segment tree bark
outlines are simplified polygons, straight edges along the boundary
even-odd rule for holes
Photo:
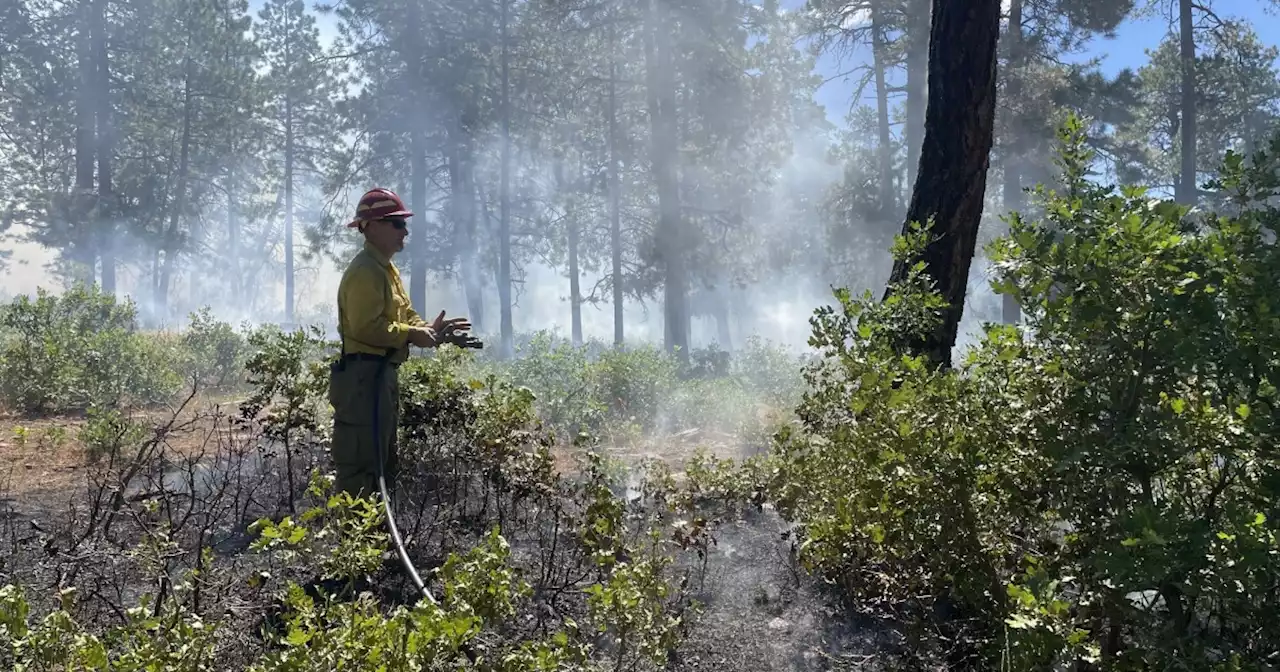
[[[93,96],[97,83],[94,55],[93,4],[90,0],[82,0],[79,10],[79,22],[80,34],[77,41],[77,61],[79,78],[76,99],[75,174],[75,191],[72,201],[74,224],[73,240],[68,241],[78,262],[87,265],[83,279],[89,285],[94,283],[96,255],[93,247],[97,242],[93,227],[94,173],[96,138],[94,123],[95,113]]]
[[[469,318],[476,333],[483,333],[486,325],[483,307],[483,285],[476,227],[476,199],[471,180],[468,158],[469,147],[465,140],[465,121],[460,114],[455,120],[447,135],[448,166],[450,186],[450,210],[459,241],[461,273]]]
[[[729,291],[722,288],[715,291],[710,307],[717,326],[717,335],[718,345],[725,350],[733,350],[729,310]]]
[[[290,81],[285,92],[285,145],[284,154],[285,166],[284,170],[285,214],[284,248],[285,260],[285,321],[292,325],[294,320],[295,273],[294,264],[294,196],[293,192],[294,172],[294,150],[293,85]],[[288,35],[285,40],[285,49],[284,58],[287,68],[293,68],[291,49],[293,42],[292,35]],[[291,32],[294,23],[292,17],[286,15],[285,24]]]
[[[426,303],[426,284],[428,261],[427,213],[428,198],[427,137],[426,121],[415,115],[410,115],[410,208],[415,214],[416,224],[410,227],[409,248],[409,292],[410,304],[419,315],[425,316],[429,314]],[[421,36],[426,32],[419,3],[409,3],[405,21],[410,28],[401,51],[401,58],[410,73],[417,73],[411,77],[416,95],[416,107],[421,110],[430,109],[428,97],[421,92],[427,90],[427,83],[423,80],[421,71],[417,66],[422,60],[423,47]]]
[[[614,317],[614,345],[621,346],[624,342],[624,294],[620,213],[621,190],[619,161],[617,149],[618,137],[617,110],[617,49],[612,23],[609,31],[611,50],[608,101],[609,205],[612,278],[612,297]]]
[[[1192,17],[1192,0],[1180,0],[1180,50],[1181,72],[1181,113],[1180,117],[1181,143],[1181,168],[1175,196],[1178,202],[1193,206],[1198,200],[1198,186],[1196,182],[1196,112],[1195,53],[1194,28]]]
[[[514,334],[512,308],[510,225],[510,171],[511,163],[509,53],[509,39],[508,28],[510,0],[500,0],[501,13],[500,22],[501,57],[501,144],[499,238],[498,288],[500,307],[500,355],[503,359],[514,357]]]
[[[890,283],[904,279],[911,264],[923,260],[927,274],[948,304],[938,328],[926,336],[908,344],[911,349],[944,367],[949,367],[965,297],[966,286],[982,214],[993,131],[996,93],[996,54],[1001,0],[933,0],[933,15],[930,41],[928,102],[919,173],[908,210],[904,232],[908,231],[911,222],[932,223],[932,241],[919,258],[895,262]],[[884,296],[891,295],[892,283]]]
[[[169,220],[163,239],[163,257],[155,290],[154,305],[158,313],[157,317],[163,325],[168,322],[168,301],[170,284],[177,265],[179,228],[183,212],[186,206],[187,190],[192,136],[193,99],[194,95],[192,90],[193,68],[191,57],[187,56],[184,61],[183,98],[183,115],[178,167],[174,191],[170,204]]]
[[[230,278],[230,286],[232,299],[239,305],[245,305],[242,294],[243,282],[239,253],[240,247],[240,229],[236,214],[236,171],[234,165],[228,168],[226,195],[226,221],[228,242],[227,243],[227,258],[231,269]]]
[[[904,136],[906,147],[906,188],[912,188],[916,182],[920,165],[922,140],[925,129],[929,71],[930,37],[930,0],[909,0],[908,6],[906,93],[906,118],[904,126]]]
[[[1022,30],[1022,16],[1023,0],[1011,0],[1008,29],[1005,36],[1008,57],[1005,75],[1006,83],[1006,98],[1008,102],[1008,133],[1005,139],[1006,148],[1003,170],[1003,199],[1006,212],[1020,211],[1024,206],[1025,201],[1022,189],[1024,138],[1025,129],[1016,106],[1022,94],[1023,86],[1022,74],[1025,63]],[[1002,322],[1006,324],[1018,324],[1021,320],[1021,310],[1014,294],[1006,294],[1002,297]]]
[[[427,246],[426,224],[427,212],[427,180],[426,132],[420,125],[412,130],[410,146],[411,155],[411,194],[412,208],[417,220],[417,231],[411,234],[409,242],[410,250],[410,302],[419,315],[428,316],[426,304]]]
[[[678,121],[675,108],[675,91],[669,42],[670,22],[665,20],[658,0],[649,0],[645,33],[646,82],[652,141],[652,168],[657,188],[659,215],[656,240],[658,259],[664,271],[664,345],[667,352],[675,352],[681,361],[688,361],[688,283],[685,269],[678,173]]]
[[[101,258],[101,289],[105,294],[115,295],[117,283],[115,245],[117,210],[115,206],[112,176],[112,158],[114,150],[114,139],[111,124],[110,72],[107,44],[106,0],[94,0],[93,17],[93,48],[95,64],[96,86],[94,91],[96,106],[96,142],[98,175],[97,222],[94,228],[98,235],[97,248]]]
[[[887,219],[893,216],[897,206],[897,201],[893,176],[893,161],[887,84],[885,75],[886,65],[886,48],[884,36],[885,27],[881,4],[878,0],[872,0],[870,4],[871,14],[871,29],[873,64],[876,88],[878,140],[877,154],[879,163],[880,183],[880,204],[881,216]]]
[[[291,95],[286,94],[285,105],[285,174],[284,178],[285,204],[285,272],[285,321],[292,325],[294,320],[295,273],[294,268],[294,198],[293,189],[294,143],[292,104]]]
[[[579,252],[579,226],[572,216],[568,226],[568,255],[571,313],[571,338],[574,346],[579,346],[583,344],[582,310],[582,301],[580,283]]]

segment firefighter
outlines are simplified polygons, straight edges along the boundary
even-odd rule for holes
[[[378,456],[382,454],[388,495],[392,490],[395,477],[399,412],[398,366],[407,359],[409,345],[426,348],[467,340],[465,332],[472,327],[466,317],[446,319],[443,309],[430,325],[413,310],[392,257],[404,248],[408,221],[413,214],[393,191],[374,187],[359,200],[355,219],[347,225],[360,231],[365,239],[363,249],[351,260],[342,277],[338,291],[338,327],[342,342],[342,354],[331,370],[329,397],[335,413],[331,451],[337,474],[335,487],[354,496],[372,497],[378,491]]]

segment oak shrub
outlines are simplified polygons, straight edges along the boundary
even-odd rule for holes
[[[805,564],[856,605],[879,604],[909,625],[905,661],[944,656],[955,669],[1275,670],[1280,630],[1280,464],[1276,381],[1280,380],[1280,250],[1275,246],[1280,139],[1249,160],[1231,155],[1215,185],[1222,202],[1217,212],[1195,212],[1132,187],[1114,189],[1085,180],[1089,162],[1079,121],[1071,118],[1060,131],[1062,186],[1037,190],[1044,215],[1033,221],[1014,216],[1008,234],[991,244],[1001,290],[1014,293],[1027,316],[1023,329],[995,324],[953,370],[938,371],[900,347],[904,334],[931,326],[941,302],[918,266],[883,303],[837,291],[838,306],[815,314],[812,344],[823,356],[805,372],[811,388],[798,408],[802,428],[780,432],[769,468],[752,471],[801,531],[799,552]],[[895,253],[905,255],[927,243],[928,229],[919,227],[898,241]]]

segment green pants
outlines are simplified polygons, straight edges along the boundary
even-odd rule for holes
[[[377,439],[381,444],[388,493],[393,492],[397,461],[397,433],[399,421],[399,388],[397,367],[377,360],[340,360],[331,370],[329,398],[334,410],[334,424],[331,448],[331,454],[337,472],[335,487],[352,495],[371,498],[379,492],[377,477],[378,446],[375,442],[375,427]],[[377,373],[381,366],[382,372],[380,382]],[[375,399],[377,404],[375,419]]]

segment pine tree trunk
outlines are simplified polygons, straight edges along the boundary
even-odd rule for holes
[[[649,0],[645,38],[645,51],[648,104],[651,127],[654,177],[657,188],[659,215],[657,230],[657,249],[659,262],[664,270],[664,312],[665,350],[676,353],[680,361],[688,361],[688,283],[685,270],[678,172],[678,123],[675,107],[675,82],[668,38],[672,26],[666,21],[658,0]]]
[[[884,18],[879,0],[873,0],[870,4],[873,65],[876,88],[878,141],[877,152],[880,184],[879,192],[881,216],[887,218],[892,217],[897,207],[897,201],[893,176],[893,162],[888,95],[885,72],[886,68],[886,47],[884,37]]]
[[[608,99],[609,205],[612,284],[612,297],[614,316],[614,344],[620,346],[624,344],[624,304],[620,205],[621,197],[620,169],[617,148],[618,139],[617,116],[617,47],[613,35],[612,23],[610,26],[610,36],[611,52]]]
[[[485,309],[485,298],[484,293],[485,285],[484,260],[481,255],[479,244],[481,233],[479,229],[481,221],[482,205],[481,196],[475,176],[471,144],[468,136],[468,141],[463,150],[462,167],[462,182],[465,225],[471,236],[472,254],[473,263],[470,268],[474,293],[468,293],[469,311],[473,311],[478,321],[474,325],[488,325]],[[476,326],[477,331],[484,327]]]
[[[730,325],[728,292],[720,290],[715,292],[710,307],[717,325],[718,345],[723,349],[727,351],[733,348]]]
[[[80,270],[82,281],[89,285],[94,283],[96,255],[93,247],[97,244],[93,219],[95,149],[96,145],[94,95],[97,84],[94,56],[93,3],[89,0],[82,0],[79,10],[79,22],[80,34],[76,42],[79,80],[77,84],[75,154],[75,192],[72,202],[75,234],[70,242],[72,253],[78,262],[88,267]]]
[[[97,85],[95,89],[96,113],[98,188],[98,220],[95,229],[98,233],[97,248],[101,257],[101,289],[105,294],[114,295],[116,291],[116,264],[115,245],[117,209],[115,205],[112,178],[112,158],[114,150],[114,140],[111,122],[110,73],[107,45],[106,0],[94,0],[93,50]]]
[[[187,57],[184,61],[183,102],[183,114],[178,166],[174,192],[171,198],[169,220],[163,239],[163,257],[155,290],[154,305],[158,312],[158,318],[163,324],[168,322],[168,301],[170,285],[175,271],[179,254],[178,229],[180,225],[182,213],[186,206],[187,186],[192,137],[193,95],[192,87],[193,65],[191,58]]]
[[[476,333],[484,333],[483,293],[475,215],[475,197],[469,185],[468,168],[465,156],[467,150],[463,141],[464,128],[462,118],[457,118],[448,133],[447,142],[451,217],[458,232],[460,255],[461,273],[468,310],[468,316]]]
[[[243,281],[239,255],[240,245],[240,233],[239,224],[236,217],[236,207],[235,203],[236,193],[236,170],[232,166],[228,171],[226,195],[226,222],[228,242],[227,247],[227,257],[231,271],[229,280],[232,299],[239,305],[244,305],[244,299],[242,295]]]
[[[908,8],[906,88],[906,118],[904,126],[904,136],[906,147],[906,177],[905,189],[910,193],[914,188],[920,166],[922,141],[925,128],[929,70],[930,36],[930,0],[909,0]]]
[[[983,208],[993,131],[996,94],[996,49],[999,27],[1001,0],[934,0],[930,46],[928,104],[920,167],[904,227],[908,232],[910,222],[933,222],[934,241],[925,249],[921,259],[941,296],[948,302],[940,327],[920,341],[909,343],[911,349],[949,368],[951,349],[955,342],[964,303],[967,282]],[[903,279],[916,258],[894,263],[891,282]]]
[[[1020,119],[1017,104],[1021,97],[1023,88],[1022,73],[1025,63],[1022,34],[1022,16],[1023,0],[1010,0],[1009,24],[1006,34],[1008,60],[1005,74],[1006,84],[1006,97],[1009,102],[1008,136],[1004,139],[1006,146],[1003,170],[1003,199],[1006,212],[1020,211],[1024,206],[1025,201],[1022,187],[1023,153],[1025,128]],[[1021,320],[1021,311],[1014,294],[1004,294],[1002,298],[1002,322],[1006,324],[1018,324]]]
[[[410,269],[409,288],[411,304],[420,315],[427,316],[429,312],[426,307],[427,247],[426,222],[428,178],[427,174],[426,135],[424,128],[418,127],[413,129],[410,143],[411,159],[411,194],[412,210],[415,214],[417,230],[410,235]]]
[[[1194,28],[1192,18],[1193,0],[1180,0],[1179,10],[1180,22],[1181,100],[1180,128],[1181,132],[1181,168],[1175,196],[1177,201],[1184,204],[1193,205],[1198,201],[1198,186],[1196,182],[1196,108],[1195,53]]]
[[[512,306],[510,228],[510,176],[511,160],[509,66],[509,41],[508,28],[510,0],[500,0],[501,80],[501,130],[502,136],[500,178],[499,248],[498,287],[500,307],[500,355],[503,359],[514,357],[514,335]]]
[[[293,182],[294,156],[294,131],[291,96],[286,95],[285,104],[285,174],[284,178],[285,206],[285,320],[291,326],[294,322],[294,300],[295,292],[294,253],[293,249],[294,239],[294,205]]]
[[[574,346],[580,346],[583,342],[582,313],[582,301],[580,283],[579,252],[579,234],[578,225],[571,215],[568,231],[568,256],[571,311],[571,338]]]

